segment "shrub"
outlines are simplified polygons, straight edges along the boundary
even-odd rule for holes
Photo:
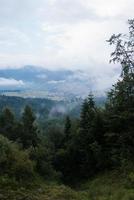
[[[17,144],[14,143],[10,141],[6,138],[4,136],[0,135],[0,171],[0,175],[2,176],[6,174],[12,177],[15,177],[16,180],[21,180],[28,179],[32,178],[34,174],[33,169],[33,164],[29,157],[28,153],[26,151],[22,151]]]
[[[56,172],[53,167],[52,160],[53,160],[53,156],[51,151],[50,148],[40,145],[39,146],[35,148],[31,148],[30,151],[30,155],[31,161],[32,159],[35,163],[35,168],[36,172],[46,179],[59,179],[60,173]]]

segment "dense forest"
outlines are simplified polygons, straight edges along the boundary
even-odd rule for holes
[[[83,102],[81,108],[80,117],[76,117],[68,115],[62,119],[62,126],[56,126],[52,123],[46,133],[45,126],[41,126],[36,117],[35,113],[29,105],[25,105],[24,109],[20,116],[14,114],[10,108],[5,107],[0,114],[0,199],[43,199],[54,200],[74,199],[93,200],[97,199],[103,200],[105,199],[118,200],[122,199],[127,200],[134,199],[134,192],[133,188],[134,184],[134,20],[129,20],[129,35],[122,34],[112,35],[108,42],[116,48],[111,55],[111,62],[118,63],[122,66],[121,76],[117,82],[107,94],[107,100],[104,107],[98,107],[95,102],[93,94],[90,93],[88,97]],[[110,191],[104,191],[104,188],[109,184],[111,179],[116,179],[114,178],[119,177],[126,181],[124,188],[115,194],[117,185],[121,187],[119,182],[114,188],[115,193],[112,192],[112,186]],[[89,181],[96,180],[96,185],[90,184],[90,188],[89,192],[79,191],[80,185]],[[99,185],[104,185],[103,192],[97,184],[97,177],[107,173],[109,175],[108,182],[101,176],[102,181]],[[97,194],[96,186],[100,190]],[[58,186],[60,191],[58,194]],[[53,193],[53,197],[50,193]]]

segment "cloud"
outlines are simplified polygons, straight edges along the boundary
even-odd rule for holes
[[[21,80],[16,80],[11,78],[9,79],[1,77],[0,78],[0,87],[4,86],[2,87],[7,86],[24,86],[24,82]]]
[[[134,9],[133,0],[115,0],[111,1],[105,0],[53,0],[25,0],[21,1],[15,0],[1,0],[0,13],[0,68],[5,68],[10,66],[17,67],[21,67],[24,65],[36,65],[51,69],[70,69],[72,70],[79,69],[87,71],[92,77],[104,77],[100,79],[104,84],[108,84],[107,78],[112,77],[116,77],[118,74],[117,66],[109,65],[110,54],[113,49],[107,45],[106,41],[113,33],[126,32],[127,28],[126,22],[128,18],[133,18]]]
[[[110,50],[105,41],[113,32],[124,32],[126,25],[125,23],[127,19],[133,16],[134,9],[131,5],[133,4],[133,0],[114,0],[112,1],[102,0],[100,4],[100,0],[48,0],[31,0],[18,2],[18,0],[1,0],[0,15],[0,48],[1,60],[0,67],[12,65],[16,66],[26,64],[41,65],[47,68],[87,68],[87,67],[92,69],[92,66],[101,66],[102,69],[104,64],[108,63]]]
[[[47,79],[47,75],[45,74],[39,74],[38,73],[37,78],[45,80]]]
[[[103,0],[92,0],[64,0],[55,0],[51,1],[45,1],[45,6],[42,6],[39,10],[41,20],[46,19],[45,21],[46,21],[50,23],[74,23],[78,22],[78,23],[82,21],[87,20],[93,21],[94,20],[98,21],[111,18],[124,18],[126,21],[126,17],[133,17],[133,10],[132,6],[133,4],[133,0],[120,0],[116,1],[116,0],[111,1]]]
[[[82,21],[86,19],[94,20],[94,19],[98,18],[98,17],[92,8],[93,7],[87,7],[87,3],[86,1],[78,0],[72,0],[74,1],[68,0],[55,0],[57,1],[52,1],[49,3],[45,5],[48,5],[43,7],[39,10],[41,18],[41,19],[45,19],[50,23],[71,23],[76,23]]]
[[[58,84],[65,83],[67,81],[65,80],[50,80],[52,81],[48,81],[47,83],[52,84]]]

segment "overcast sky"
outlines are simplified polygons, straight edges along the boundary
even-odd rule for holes
[[[9,67],[19,67],[27,64],[42,66],[51,69],[63,68],[72,69],[81,69],[90,71],[94,75],[98,75],[103,74],[108,82],[110,76],[113,80],[118,77],[115,72],[117,66],[109,65],[109,55],[111,51],[111,47],[105,41],[110,37],[112,33],[127,32],[127,20],[134,17],[134,0],[0,0],[0,68]]]

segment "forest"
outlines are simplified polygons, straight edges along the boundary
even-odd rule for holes
[[[18,113],[13,113],[12,108],[5,107],[1,110],[0,117],[0,199],[3,200],[64,200],[122,200],[130,200],[134,199],[134,19],[128,20],[128,35],[120,34],[113,34],[107,42],[115,48],[111,55],[111,62],[122,66],[121,74],[118,80],[107,94],[107,99],[104,107],[96,105],[94,96],[89,90],[89,96],[83,101],[79,117],[74,116],[67,114],[61,122],[62,126],[57,126],[53,122],[49,127],[41,126],[35,114],[30,105],[26,105],[22,113],[18,118]]]

